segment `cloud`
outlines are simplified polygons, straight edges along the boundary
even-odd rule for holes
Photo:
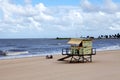
[[[90,0],[81,0],[81,6],[83,10],[89,12],[93,11],[93,12],[98,10],[100,8],[96,5],[94,5],[90,2],[88,1]]]
[[[28,36],[30,34],[36,34],[41,36],[39,37],[44,37],[44,35],[46,35],[45,37],[55,37],[59,35],[67,37],[74,36],[75,36],[76,33],[80,33],[77,35],[96,35],[110,33],[116,33],[116,31],[120,30],[120,9],[119,11],[120,6],[116,3],[111,0],[105,0],[104,3],[99,6],[96,5],[89,1],[91,0],[81,0],[81,5],[76,7],[77,6],[62,6],[48,7],[44,5],[46,4],[40,3],[36,4],[33,6],[31,0],[25,0],[26,5],[14,4],[9,1],[11,0],[0,0],[0,14],[2,11],[2,17],[0,17],[0,31],[1,35],[2,33],[14,35],[15,34],[23,34]]]
[[[120,20],[118,21],[116,22],[118,23],[112,23],[112,25],[108,28],[111,30],[119,31],[120,29]]]
[[[111,0],[105,0],[103,10],[107,11],[108,12],[112,13],[120,11],[119,9],[120,7],[119,5],[115,3]]]
[[[19,29],[20,28],[24,30],[24,29],[28,29],[28,30],[30,29],[39,30],[37,31],[42,30],[41,25],[42,22],[40,22],[44,20],[47,21],[53,18],[52,17],[52,16],[48,14],[45,13],[47,8],[43,5],[45,4],[40,3],[34,6],[30,5],[25,5],[25,6],[13,4],[6,0],[7,1],[1,1],[0,5],[1,4],[0,8],[3,12],[3,18],[1,22],[1,26],[4,30],[6,27],[6,32],[15,32],[17,33]],[[26,0],[27,2],[30,0]],[[19,28],[18,26],[19,24]]]
[[[117,24],[116,26],[112,27],[114,26],[110,27],[111,30],[116,30],[114,31],[118,30],[119,32],[120,28]]]
[[[91,0],[81,0],[81,5],[80,5],[84,11],[91,12],[97,12],[101,11],[109,13],[119,12],[120,11],[119,7],[120,8],[119,4],[118,4],[114,2],[112,1],[114,0],[103,0],[103,4],[99,5],[99,6],[94,4],[94,5],[89,1]]]
[[[32,1],[30,0],[24,0],[26,4],[31,4]]]

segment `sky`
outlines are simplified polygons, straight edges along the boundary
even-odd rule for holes
[[[96,37],[100,35],[120,33],[120,0],[0,0],[0,38],[47,38],[66,37],[74,37],[89,36],[87,35]]]

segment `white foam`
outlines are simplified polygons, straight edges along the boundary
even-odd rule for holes
[[[26,58],[32,57],[43,56],[49,55],[62,54],[59,52],[52,52],[54,53],[49,53],[43,54],[45,53],[41,54],[32,54],[22,55],[18,55],[14,56],[16,55],[12,56],[2,56],[1,55],[0,60],[11,59]]]
[[[115,46],[110,46],[104,47],[97,49],[97,51],[101,51],[112,50],[119,50],[120,49],[120,45],[113,45]]]

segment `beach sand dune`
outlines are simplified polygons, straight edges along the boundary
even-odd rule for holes
[[[24,58],[20,59],[1,60],[0,61],[0,80],[120,80],[120,50],[116,50],[114,51],[105,51],[97,52],[97,55],[93,56],[93,62],[91,63],[70,63],[67,61],[58,61],[56,60],[64,56],[61,55],[54,55],[54,58],[52,59],[46,59],[45,56],[41,57]]]

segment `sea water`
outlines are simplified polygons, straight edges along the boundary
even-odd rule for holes
[[[28,54],[17,55],[13,56],[4,56],[0,55],[0,59],[8,59],[17,58],[30,57],[37,56],[48,55],[61,54],[63,48],[69,48],[70,46],[71,45],[67,44],[68,40],[66,39],[61,40],[59,39],[0,39],[0,50],[4,51],[8,50],[15,49],[25,50],[29,52]],[[97,40],[93,40],[93,48],[96,48],[97,51],[111,50],[115,50],[120,49],[120,39],[95,39]]]

